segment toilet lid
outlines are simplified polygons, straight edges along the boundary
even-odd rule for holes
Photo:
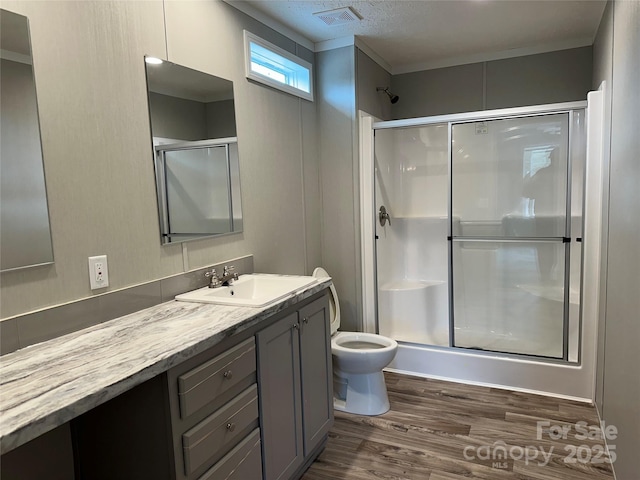
[[[332,336],[338,329],[340,325],[340,310],[339,303],[336,290],[332,282],[330,286],[330,297],[329,301],[330,305],[330,312],[331,332]],[[317,267],[313,273],[314,278],[326,278],[331,276],[321,267]]]

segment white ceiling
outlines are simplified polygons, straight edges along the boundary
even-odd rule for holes
[[[266,15],[315,44],[316,51],[340,43],[340,39],[352,39],[356,35],[356,44],[362,44],[379,57],[376,59],[394,73],[398,73],[555,50],[591,45],[598,27],[606,2],[598,0],[372,0],[365,1],[357,0],[255,0],[251,1],[225,0],[230,4],[264,21]],[[363,20],[343,25],[328,26],[312,14],[346,6],[352,7]]]

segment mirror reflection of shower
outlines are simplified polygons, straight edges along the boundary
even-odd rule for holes
[[[161,238],[163,244],[174,243],[214,236],[240,232],[243,228],[240,193],[239,165],[233,82],[216,76],[157,58],[146,56],[145,61],[149,109],[158,198]]]

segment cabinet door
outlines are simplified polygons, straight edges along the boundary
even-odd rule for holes
[[[330,326],[327,297],[322,297],[299,310],[300,326],[300,342],[304,440],[304,450],[306,456],[321,442],[333,424],[332,359],[331,353]]]
[[[297,312],[285,317],[257,334],[258,362],[258,370],[260,393],[261,426],[263,438],[263,453],[265,480],[288,479],[302,465],[304,457],[303,450],[301,393],[300,389],[299,330],[298,316]]]

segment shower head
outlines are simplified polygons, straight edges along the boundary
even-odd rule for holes
[[[394,94],[389,91],[389,87],[377,87],[376,91],[382,91],[387,94],[389,98],[391,103],[394,104],[398,102],[399,100],[399,96]]]

